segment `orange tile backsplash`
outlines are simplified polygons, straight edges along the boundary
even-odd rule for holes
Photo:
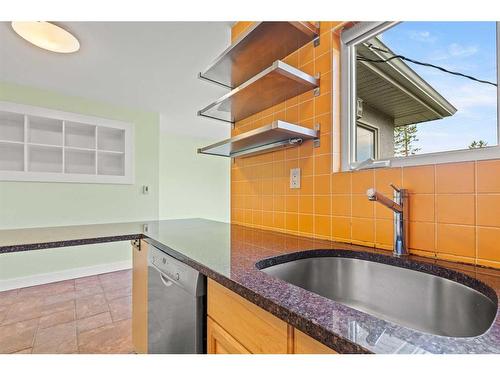
[[[231,171],[231,214],[233,223],[313,237],[392,249],[392,212],[385,208],[366,199],[366,189],[375,187],[385,194],[392,194],[390,183],[405,187],[410,191],[409,226],[409,246],[411,252],[423,256],[500,268],[500,160],[478,161],[398,168],[388,168],[355,172],[332,173],[338,166],[340,134],[338,95],[333,95],[332,90],[338,90],[338,71],[332,70],[332,60],[339,58],[338,22],[320,22],[320,46],[314,47],[312,42],[286,57],[284,61],[311,74],[320,72],[320,95],[315,97],[309,92],[293,98],[236,123],[231,134],[235,135],[256,128],[277,119],[294,122],[312,129],[316,123],[321,125],[320,147],[314,148],[310,140],[298,147],[250,157],[235,159]],[[301,189],[289,189],[290,168],[301,167]],[[237,22],[231,32],[234,41],[252,22]],[[332,77],[337,77],[337,82],[332,85]]]

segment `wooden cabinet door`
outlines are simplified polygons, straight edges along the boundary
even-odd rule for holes
[[[286,323],[225,287],[210,279],[208,281],[208,314],[211,319],[219,325],[249,351],[255,354],[285,354],[289,352],[288,327]]]
[[[328,347],[304,333],[297,329],[294,329],[294,354],[337,354],[334,350]]]
[[[132,242],[133,261],[132,290],[132,337],[134,348],[137,353],[147,353],[148,347],[148,259],[147,255],[148,249],[148,244],[143,240]]]
[[[216,323],[209,317],[207,317],[207,350],[208,354],[250,354],[250,352],[221,327]]]

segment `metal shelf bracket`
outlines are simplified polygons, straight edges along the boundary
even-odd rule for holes
[[[320,45],[320,37],[319,35],[313,39],[313,43],[314,47],[316,47]],[[320,22],[315,22],[314,24],[317,30],[318,30],[318,35],[320,32]]]
[[[320,124],[318,123],[314,125],[314,129],[317,133],[317,138],[313,140],[313,147],[316,148],[320,147]]]
[[[319,96],[320,94],[320,86],[319,86],[314,89],[313,90],[313,96]],[[319,72],[315,74],[314,77],[319,83],[320,81],[320,76],[321,76],[320,72]]]

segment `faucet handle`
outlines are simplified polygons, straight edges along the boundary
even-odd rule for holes
[[[401,189],[399,188],[395,185],[391,183],[390,184],[390,185],[395,191],[399,193],[400,191],[401,193]]]

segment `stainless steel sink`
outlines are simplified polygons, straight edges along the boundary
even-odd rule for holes
[[[486,332],[494,320],[498,305],[485,295],[460,283],[426,273],[366,260],[343,257],[315,257],[295,260],[263,268],[262,271],[277,278],[353,308],[367,313],[379,318],[427,333],[451,337],[476,337]]]

